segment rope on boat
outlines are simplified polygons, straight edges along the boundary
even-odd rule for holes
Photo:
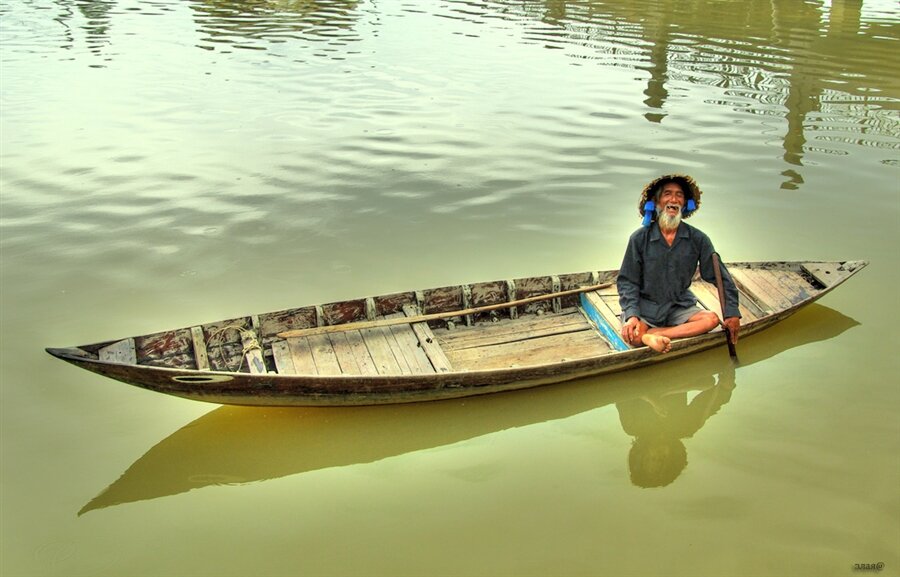
[[[222,364],[228,372],[239,372],[243,366],[246,356],[250,351],[262,349],[254,331],[249,330],[242,326],[233,324],[222,327],[211,333],[209,339],[211,343],[215,343],[216,339],[221,337],[229,330],[234,330],[239,333],[243,346],[240,357],[240,361],[236,369],[230,371],[224,352],[224,342],[219,342],[219,353]]]

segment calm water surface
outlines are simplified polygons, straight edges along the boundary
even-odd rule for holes
[[[2,486],[0,572],[4,576],[397,575],[857,575],[856,563],[884,563],[882,575],[900,575],[900,453],[897,261],[900,231],[900,11],[892,0],[763,1],[161,0],[3,0],[0,4],[0,228],[2,287]],[[736,370],[721,350],[638,372],[487,398],[422,405],[339,410],[222,408],[153,394],[104,379],[51,359],[42,348],[92,342],[258,312],[406,289],[618,266],[628,234],[638,226],[637,195],[648,180],[668,170],[692,173],[706,193],[694,223],[709,233],[726,260],[868,259],[871,266],[830,296],[770,331],[741,341]]]

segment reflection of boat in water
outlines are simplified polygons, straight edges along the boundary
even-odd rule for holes
[[[671,395],[685,391],[710,389],[718,379],[721,387],[723,370],[733,371],[725,352],[710,351],[671,371],[677,364],[669,364],[639,372],[624,373],[600,388],[587,380],[523,391],[515,395],[495,395],[436,403],[340,408],[267,408],[221,407],[192,422],[154,446],[109,487],[83,507],[80,513],[125,503],[174,495],[210,485],[250,483],[333,467],[367,463],[420,450],[444,446],[502,430],[565,418],[611,404],[623,404],[635,399]],[[787,349],[832,338],[857,325],[856,321],[824,306],[812,305],[789,320],[763,334],[742,339],[740,351],[742,366],[761,361]]]

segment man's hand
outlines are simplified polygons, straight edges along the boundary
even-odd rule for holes
[[[738,341],[738,337],[740,329],[740,318],[736,317],[729,317],[724,320],[723,324],[725,328],[729,331],[730,337],[730,342],[735,345],[736,345]]]
[[[632,346],[642,346],[642,338],[648,329],[648,325],[635,316],[631,316],[623,326],[621,332],[621,336],[626,342]]]

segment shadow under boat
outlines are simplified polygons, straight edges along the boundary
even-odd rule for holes
[[[79,515],[95,509],[174,495],[207,486],[250,483],[334,467],[375,462],[390,457],[460,442],[495,432],[568,417],[608,405],[625,403],[637,399],[658,398],[686,391],[704,391],[716,386],[716,375],[727,374],[733,389],[734,371],[724,347],[661,366],[519,391],[464,399],[414,404],[332,408],[266,408],[223,406],[199,418],[165,438],[130,466],[120,477],[79,511]],[[742,340],[738,348],[741,367],[759,362],[791,348],[835,337],[860,323],[834,310],[815,303],[768,330]]]

